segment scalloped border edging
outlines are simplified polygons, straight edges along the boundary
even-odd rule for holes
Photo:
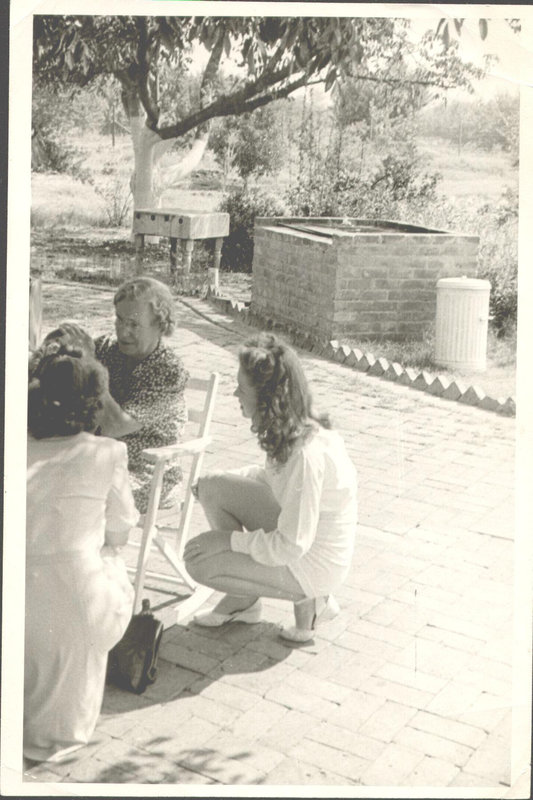
[[[219,290],[209,287],[206,299],[229,315],[248,324],[259,325],[267,330],[276,329],[289,336],[294,344],[321,356],[359,371],[439,397],[508,416],[516,416],[516,403],[513,397],[495,398],[485,395],[482,389],[475,385],[466,385],[458,380],[451,380],[443,376],[403,366],[382,357],[377,358],[371,353],[366,353],[335,340],[324,342],[291,326],[284,326],[269,318],[264,319],[251,311],[248,304],[222,295]]]

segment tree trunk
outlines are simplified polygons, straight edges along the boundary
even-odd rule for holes
[[[134,155],[134,168],[130,183],[132,192],[134,209],[157,208],[161,205],[161,193],[185,178],[200,162],[207,146],[208,136],[207,126],[203,131],[199,130],[189,151],[174,164],[168,166],[162,180],[158,180],[156,186],[156,171],[157,163],[166,152],[170,150],[176,140],[172,139],[162,140],[159,135],[147,127],[145,113],[134,88],[123,83],[122,101],[129,119]]]
[[[160,205],[161,193],[170,188],[184,179],[198,166],[206,150],[208,137],[207,133],[198,135],[191,146],[188,152],[175,163],[169,166],[158,187],[155,184],[155,174],[157,165],[162,156],[174,145],[175,139],[161,140],[159,136],[148,128],[145,123],[145,116],[130,116],[130,120],[134,154],[134,173],[132,177],[132,190],[135,209],[144,208],[156,208]]]
[[[131,180],[131,185],[134,202],[134,209],[155,208],[160,204],[154,188],[154,173],[156,145],[161,141],[157,134],[146,127],[144,115],[130,115],[130,121],[134,155],[134,170]]]

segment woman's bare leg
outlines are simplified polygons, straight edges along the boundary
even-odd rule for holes
[[[198,498],[212,528],[220,530],[253,530],[261,528],[267,531],[276,529],[280,508],[268,486],[252,479],[228,473],[215,473],[202,477],[199,482]],[[201,574],[213,581],[217,579],[217,586],[195,575],[188,569],[194,579],[227,594],[216,606],[215,611],[225,614],[247,608],[255,602],[259,596],[281,597],[279,592],[291,578],[297,584],[290,572],[283,585],[262,584],[257,573],[253,573],[257,579],[245,581],[245,576],[250,577],[250,564],[241,575],[223,575],[221,567],[222,558],[217,555],[214,574],[206,571]],[[298,585],[291,584],[292,589],[302,591]],[[249,559],[252,566],[261,566]],[[283,599],[293,599],[292,596]]]
[[[186,565],[193,579],[218,591],[225,592],[229,598],[238,601],[235,608],[221,608],[219,603],[215,609],[221,613],[230,613],[235,610],[242,610],[252,605],[258,597],[267,597],[297,602],[305,599],[304,593],[299,583],[287,567],[272,567],[260,564],[246,554],[229,551]]]
[[[252,479],[229,473],[213,473],[200,478],[198,488],[198,497],[212,529],[225,530],[254,530],[261,527],[266,531],[275,530],[281,508],[267,485]]]

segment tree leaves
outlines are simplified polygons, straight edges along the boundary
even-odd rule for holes
[[[400,62],[407,43],[405,21],[367,17],[148,17],[88,15],[83,16],[35,15],[34,20],[34,70],[41,79],[82,86],[101,76],[114,75],[126,89],[140,100],[153,123],[159,102],[150,75],[159,74],[164,63],[172,67],[187,66],[186,55],[192,58],[195,46],[202,45],[211,53],[211,69],[217,68],[220,55],[228,59],[240,56],[245,73],[235,73],[232,87],[224,94],[211,78],[209,99],[203,97],[201,105],[183,117],[176,97],[174,101],[173,124],[158,122],[155,129],[164,139],[181,136],[214,118],[243,113],[287,95],[310,80],[324,83],[328,91],[352,74],[378,82],[387,81],[392,67]],[[465,85],[468,71],[460,62],[450,37],[451,20],[443,19],[436,30],[448,55],[436,49],[424,53],[421,59],[427,65],[416,78],[428,84]],[[454,34],[460,34],[463,20],[453,20]],[[480,34],[485,35],[486,26],[480,26]],[[172,98],[165,107],[172,108]],[[405,79],[399,74],[397,82]]]

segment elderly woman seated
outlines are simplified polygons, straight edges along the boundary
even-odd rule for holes
[[[123,283],[114,294],[116,336],[102,335],[94,341],[78,326],[66,323],[48,335],[46,340],[66,337],[89,352],[94,352],[95,356],[108,369],[110,398],[105,402],[101,420],[100,433],[122,439],[127,446],[130,477],[137,508],[142,512],[146,511],[152,467],[142,456],[143,449],[173,444],[177,441],[187,419],[184,391],[189,376],[180,358],[162,342],[162,338],[171,334],[175,328],[176,316],[174,300],[167,286],[150,277],[135,277]],[[182,475],[179,467],[172,467],[165,473],[161,504],[166,508],[175,502]]]

